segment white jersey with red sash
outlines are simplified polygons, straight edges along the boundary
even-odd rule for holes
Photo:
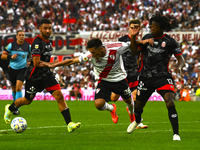
[[[131,49],[129,43],[123,42],[104,42],[103,45],[106,49],[106,53],[104,57],[100,57],[99,60],[96,59],[92,57],[91,53],[89,51],[78,58],[80,62],[87,61],[91,61],[91,62],[94,66],[94,70],[96,79],[100,82],[102,80],[112,82],[117,82],[122,80],[126,78],[127,75],[125,70],[122,58],[122,54]]]

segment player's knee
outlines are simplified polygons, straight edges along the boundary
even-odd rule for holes
[[[170,107],[175,105],[174,100],[173,98],[169,99],[166,99],[165,102],[167,107]]]
[[[103,107],[105,103],[98,100],[95,100],[95,106],[98,110],[102,110]]]

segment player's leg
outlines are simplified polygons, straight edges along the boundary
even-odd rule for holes
[[[52,92],[52,95],[56,100],[58,104],[59,109],[64,118],[66,123],[68,126],[68,132],[71,132],[69,133],[73,132],[73,131],[81,126],[81,123],[80,122],[76,123],[72,122],[69,108],[67,105],[67,103],[65,101],[62,93],[61,90],[56,90]]]
[[[23,83],[25,79],[24,73],[25,75],[26,68],[24,68],[22,69],[14,71],[16,72],[16,90],[15,99],[21,98],[22,96],[22,89]],[[15,111],[13,111],[14,116],[15,115],[19,115],[20,113],[19,109]]]
[[[128,133],[132,133],[136,128],[142,120],[142,116],[141,118],[143,111],[144,106],[145,108],[146,103],[151,95],[155,90],[154,88],[150,88],[147,86],[151,86],[153,81],[152,79],[152,81],[145,78],[143,78],[139,81],[140,85],[139,84],[138,89],[141,89],[139,90],[137,90],[135,106],[134,112],[136,120],[133,122],[128,126],[127,131]]]
[[[95,106],[98,110],[102,111],[106,110],[110,111],[113,123],[117,123],[118,121],[118,117],[116,113],[116,105],[114,104],[110,104],[108,103],[110,100],[112,90],[114,87],[114,83],[109,82],[105,81],[101,81],[97,86],[95,92]]]
[[[118,117],[116,113],[116,105],[114,104],[110,104],[107,102],[106,101],[104,98],[98,98],[93,102],[95,102],[95,106],[98,110],[102,111],[106,110],[110,111],[113,123],[115,123],[115,125],[118,121]]]
[[[143,102],[136,100],[134,113],[135,115],[135,121],[134,121],[128,126],[127,131],[128,133],[132,133],[141,122],[142,121],[142,117],[141,116],[143,112],[143,109],[146,103],[146,102],[147,101]]]
[[[24,97],[20,97],[22,98],[19,98],[14,102],[10,105],[11,104],[7,104],[5,107],[4,121],[8,124],[10,124],[11,118],[12,113],[17,110],[20,109],[18,108],[24,105],[29,105],[32,101],[33,100],[29,100]]]
[[[16,83],[15,90],[16,88],[15,99],[14,101],[17,99],[22,97],[22,88],[23,82],[21,80],[17,80]],[[18,109],[14,111],[13,110],[13,115],[19,115],[20,113],[19,109]]]
[[[157,91],[163,98],[166,104],[166,106],[168,110],[168,115],[170,122],[172,126],[174,137],[173,135],[173,140],[181,140],[179,134],[179,129],[178,116],[175,106],[175,101],[174,103],[175,97],[175,92],[174,88],[173,79],[172,77],[159,77],[161,78],[157,79],[161,85],[158,86]]]
[[[163,98],[164,98],[166,105],[166,106],[168,110],[168,115],[170,122],[172,126],[174,136],[173,134],[173,140],[181,140],[179,134],[179,127],[178,118],[178,114],[176,110],[174,101],[175,97],[175,94],[171,92],[169,92],[165,94]]]
[[[15,70],[10,67],[8,69],[9,80],[11,84],[12,91],[13,101],[17,100],[16,99],[16,84],[17,74],[17,70]]]
[[[112,91],[110,98],[111,101],[115,102],[119,99],[120,95],[113,92]]]
[[[144,125],[142,122],[140,123],[139,124],[136,128],[137,129],[144,129],[148,128],[148,125]],[[134,106],[136,102],[136,99],[137,89],[136,89],[132,91],[132,95],[134,102]],[[144,119],[140,120],[143,121],[143,120]],[[127,109],[127,111],[128,111],[128,110]]]

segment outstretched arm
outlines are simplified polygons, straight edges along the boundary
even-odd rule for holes
[[[80,62],[79,59],[79,57],[72,59],[67,59],[59,62],[59,61],[51,63],[45,62],[43,62],[42,61],[41,66],[50,67],[48,68],[53,68],[59,66],[68,66],[72,64],[74,64]]]
[[[140,45],[138,44],[144,44],[149,43],[149,45],[153,46],[154,41],[153,38],[149,38],[151,39],[147,39],[140,41],[136,41],[136,44]]]

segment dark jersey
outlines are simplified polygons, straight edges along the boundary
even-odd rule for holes
[[[169,65],[169,61],[172,55],[174,54],[175,56],[180,55],[182,55],[182,51],[181,51],[179,46],[177,42],[172,38],[169,35],[165,34],[161,37],[157,38],[150,34],[146,34],[143,38],[142,40],[148,39],[150,38],[154,38],[154,42],[153,46],[149,46],[149,44],[148,43],[144,45],[140,45],[142,55],[141,56],[141,62],[139,70],[139,75],[145,77],[154,77],[159,76],[170,75],[168,65]]]
[[[135,76],[136,76],[138,70],[138,66],[137,62],[138,56],[132,56],[130,49],[129,51],[125,52],[122,56],[125,69],[127,73],[127,78],[129,78]],[[118,39],[118,41],[128,42],[131,41],[131,38],[127,35],[124,36]]]
[[[34,67],[33,63],[33,59],[32,57],[37,56],[39,56],[41,61],[50,62],[51,55],[53,50],[51,41],[44,41],[39,35],[34,38],[34,39],[31,46],[31,61],[30,66],[28,67],[26,75],[27,75],[28,79],[35,80],[41,79],[47,76],[49,74],[47,73],[52,73],[50,69],[51,68],[46,68]]]

